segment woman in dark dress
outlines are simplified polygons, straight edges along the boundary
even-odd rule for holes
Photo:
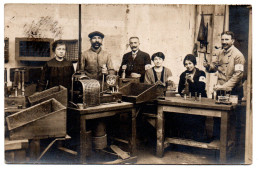
[[[195,92],[197,92],[197,95],[201,94],[201,97],[207,97],[206,90],[205,91],[206,83],[205,85],[206,76],[205,72],[195,67],[196,63],[196,58],[192,54],[188,54],[184,59],[183,63],[187,70],[183,72],[180,76],[179,84],[178,89],[178,93],[182,95],[185,93],[185,86],[186,78],[189,86],[189,92],[191,92],[191,96],[195,96]]]
[[[65,59],[66,50],[66,46],[64,42],[65,41],[60,40],[53,42],[52,49],[55,54],[54,58],[50,60],[44,65],[42,73],[40,83],[39,81],[38,91],[42,91],[46,89],[52,88],[52,87],[61,85],[67,88],[69,93],[71,88],[72,80],[72,76],[74,72],[73,64],[69,61]]]
[[[205,126],[205,120],[206,120],[205,116],[192,115],[184,114],[175,114],[169,118],[170,122],[169,122],[172,131],[170,135],[176,136],[178,137],[192,139],[196,141],[203,141],[207,140],[207,136]],[[186,72],[185,70],[180,76],[179,84],[178,89],[178,93],[182,95],[185,93],[185,86],[186,78],[189,86],[188,92],[193,96],[195,96],[195,92],[197,92],[197,95],[201,94],[201,97],[207,97],[206,91],[205,88],[206,84],[205,83],[206,76],[204,71],[202,71],[195,67],[196,63],[196,59],[194,55],[188,54],[184,59],[183,63],[186,68]],[[194,97],[191,99],[186,99],[196,102]]]

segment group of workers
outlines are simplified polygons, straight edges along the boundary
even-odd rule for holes
[[[206,71],[210,73],[218,71],[218,79],[217,84],[214,88],[214,90],[222,90],[231,91],[231,94],[237,95],[240,100],[243,96],[242,79],[244,70],[245,60],[243,55],[234,45],[234,34],[229,31],[221,33],[221,38],[222,48],[217,56],[216,60],[209,63],[205,61],[203,64],[206,69]],[[130,37],[129,42],[131,52],[124,54],[119,71],[120,77],[124,71],[126,76],[127,77],[139,78],[141,83],[146,83],[153,84],[157,83],[165,85],[168,81],[173,83],[172,77],[172,73],[170,69],[163,66],[163,63],[165,59],[165,55],[161,52],[154,53],[151,58],[148,53],[144,52],[139,49],[140,42],[138,37]],[[65,42],[60,40],[53,42],[53,50],[55,57],[49,61],[44,65],[43,72],[39,83],[38,90],[39,91],[59,85],[61,85],[69,89],[71,88],[71,78],[74,72],[73,64],[64,58],[67,50]],[[77,70],[85,71],[88,77],[92,79],[102,80],[102,73],[115,74],[113,63],[111,56],[108,52],[102,49],[102,43],[105,36],[103,33],[96,31],[89,34],[91,45],[90,49],[82,53],[82,57],[77,64]],[[187,54],[183,61],[184,66],[186,69],[180,76],[178,87],[178,93],[182,95],[184,94],[185,85],[188,81],[190,95],[200,94],[203,97],[207,97],[205,89],[206,76],[205,72],[195,67],[197,63],[195,55]],[[150,64],[152,59],[154,67]]]

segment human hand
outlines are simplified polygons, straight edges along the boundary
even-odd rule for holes
[[[151,65],[150,64],[146,64],[145,66],[145,70],[147,70],[151,68]]]
[[[107,73],[107,68],[105,64],[102,66],[102,73],[105,74]]]
[[[127,66],[128,65],[122,65],[122,69],[125,70],[126,70]]]
[[[209,65],[209,63],[208,62],[204,60],[203,65],[204,67],[208,67]]]
[[[194,82],[193,78],[191,74],[187,74],[189,75],[186,75],[186,79],[193,83]]]
[[[140,78],[141,76],[141,74],[135,73],[131,73],[131,77],[136,78]]]
[[[213,90],[217,91],[218,90],[225,90],[227,89],[222,86],[224,85],[218,85],[220,84],[216,85],[213,87]]]

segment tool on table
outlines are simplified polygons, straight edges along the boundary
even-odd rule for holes
[[[189,95],[189,86],[188,79],[189,73],[186,73],[185,80],[185,84],[184,93],[183,94]]]
[[[127,67],[128,66],[124,65],[122,67],[122,73],[121,78],[125,79],[126,78],[126,74],[125,71]]]

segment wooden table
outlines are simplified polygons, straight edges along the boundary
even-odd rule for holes
[[[157,133],[157,143],[156,154],[158,157],[162,157],[164,152],[165,145],[170,143],[190,146],[208,149],[220,150],[220,163],[226,163],[228,150],[233,143],[231,136],[232,136],[229,132],[230,129],[234,128],[232,124],[234,114],[232,114],[236,106],[237,105],[225,105],[215,104],[214,100],[206,98],[202,98],[202,101],[195,101],[194,97],[190,99],[184,100],[184,98],[178,97],[166,97],[166,99],[157,101],[158,105],[157,112],[157,127],[156,125]],[[214,117],[218,117],[221,119],[220,132],[220,141],[213,141],[209,143],[197,142],[192,140],[188,140],[177,138],[165,138],[164,131],[164,123],[165,121],[164,116],[164,112],[174,113],[179,114],[186,114],[206,116]],[[229,120],[232,119],[232,121]]]
[[[96,119],[108,117],[123,113],[130,113],[131,115],[131,135],[129,143],[130,147],[130,152],[131,156],[136,156],[136,110],[133,104],[134,103],[125,102],[121,102],[123,103],[105,103],[98,106],[93,107],[89,107],[85,109],[68,108],[68,112],[70,115],[68,118],[73,114],[75,114],[79,115],[80,127],[80,146],[79,150],[80,160],[81,163],[86,163],[86,157],[90,156],[91,155],[92,145],[91,133],[87,132],[86,129],[86,121]]]

